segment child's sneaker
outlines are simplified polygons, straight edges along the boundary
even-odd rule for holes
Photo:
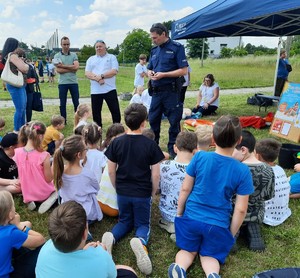
[[[174,242],[176,243],[176,235],[177,234],[173,233],[170,235],[170,239]]]
[[[222,277],[218,274],[214,272],[212,273],[211,273],[206,277],[209,278],[220,278]]]
[[[207,278],[221,278],[221,276],[216,273],[210,273]]]
[[[253,251],[259,251],[261,252],[265,250],[265,246],[264,241],[261,234],[260,226],[258,223],[250,222],[249,222],[246,227],[247,227],[247,235],[249,243],[249,249]]]
[[[58,199],[58,195],[56,191],[54,191],[40,206],[38,210],[39,213],[42,214],[49,210],[57,200]]]
[[[174,223],[167,221],[161,218],[159,221],[158,225],[163,229],[165,229],[168,233],[172,234],[176,232],[175,231]]]
[[[168,277],[171,278],[186,278],[186,274],[185,270],[178,265],[179,264],[173,263],[169,266],[168,273]]]
[[[31,211],[33,211],[36,207],[36,206],[35,202],[31,201],[32,202],[27,203],[27,208]]]
[[[114,237],[112,233],[110,232],[105,232],[102,237],[101,243],[105,245],[106,249],[109,254],[112,254],[112,249],[114,242]]]
[[[150,259],[148,253],[146,246],[144,246],[139,238],[132,238],[130,242],[131,247],[136,257],[137,261],[137,265],[141,272],[147,275],[150,275],[152,271],[152,264]]]

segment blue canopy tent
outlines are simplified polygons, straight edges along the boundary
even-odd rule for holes
[[[300,0],[287,0],[283,1],[275,0],[219,0],[194,13],[176,21],[172,25],[172,40],[184,39],[231,36],[274,36],[279,37],[296,35],[300,34]],[[274,82],[274,87],[278,65],[278,58],[277,61]],[[279,42],[278,53],[279,59],[280,43]]]

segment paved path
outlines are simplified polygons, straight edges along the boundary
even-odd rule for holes
[[[263,87],[259,88],[249,88],[229,89],[222,89],[219,94],[226,95],[235,94],[264,93],[271,92],[273,91],[273,87]],[[43,104],[46,105],[59,105],[59,99],[47,99],[43,98]],[[0,108],[11,107],[13,107],[13,104],[11,100],[0,100]],[[186,93],[186,97],[189,98],[196,97],[198,92],[199,91],[187,91]],[[80,98],[80,103],[90,103],[90,98]],[[70,98],[68,98],[68,104],[72,104],[72,102]]]

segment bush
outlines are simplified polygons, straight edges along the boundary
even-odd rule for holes
[[[221,58],[231,58],[232,56],[232,49],[225,47],[224,46],[221,50]]]

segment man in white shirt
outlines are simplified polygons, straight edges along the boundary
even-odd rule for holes
[[[85,75],[90,80],[91,86],[91,100],[93,119],[101,128],[102,126],[102,121],[101,112],[104,99],[105,100],[110,111],[112,116],[113,123],[120,123],[121,119],[120,109],[117,95],[116,86],[116,76],[119,67],[118,62],[115,56],[107,52],[105,42],[102,40],[97,40],[95,44],[96,55],[91,56],[86,62]]]

